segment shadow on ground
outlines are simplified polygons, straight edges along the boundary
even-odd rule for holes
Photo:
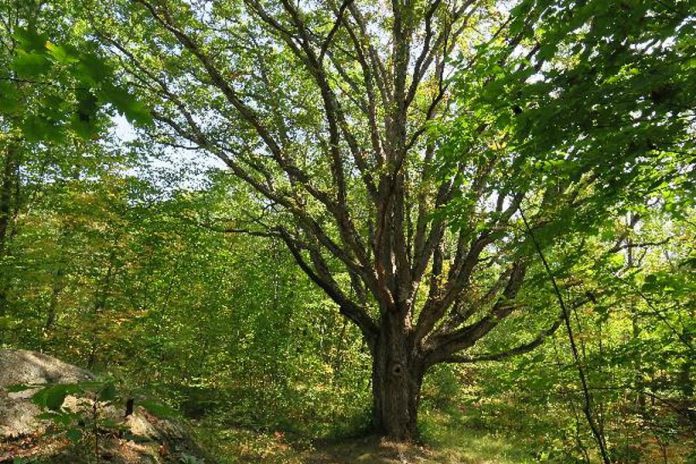
[[[356,463],[375,464],[420,463],[438,462],[432,460],[435,453],[426,447],[418,446],[408,446],[382,441],[376,437],[367,437],[362,439],[340,442],[319,442],[315,444],[315,450],[305,454],[304,461],[309,464],[341,464]]]

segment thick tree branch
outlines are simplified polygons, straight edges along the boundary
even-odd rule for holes
[[[296,261],[305,274],[331,298],[339,307],[340,312],[358,326],[369,346],[373,349],[378,332],[377,326],[367,312],[362,308],[353,303],[342,291],[333,279],[329,277],[330,275],[325,266],[318,258],[315,249],[314,263],[319,265],[319,269],[314,268],[306,261],[302,255],[301,248],[307,248],[296,241],[287,231],[279,228],[280,235]]]
[[[561,325],[563,321],[562,315],[556,319],[556,320],[551,326],[540,333],[536,338],[531,341],[510,349],[494,353],[484,353],[472,355],[453,355],[445,359],[443,362],[452,363],[473,363],[483,361],[500,361],[511,357],[530,352],[544,343],[547,338],[554,334]]]

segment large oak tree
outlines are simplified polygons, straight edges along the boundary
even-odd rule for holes
[[[687,58],[693,50],[688,2],[523,1],[518,3],[486,0],[299,1],[287,0],[113,0],[88,3],[85,12],[102,44],[120,61],[124,76],[149,101],[156,124],[148,131],[154,141],[182,150],[197,150],[217,156],[256,192],[258,209],[247,212],[244,223],[228,224],[230,230],[279,237],[286,245],[303,271],[333,299],[342,314],[358,326],[373,357],[374,424],[380,432],[397,439],[413,439],[421,385],[426,372],[437,363],[498,359],[535,348],[560,325],[555,309],[541,334],[502,352],[481,353],[471,349],[512,314],[527,315],[535,291],[524,287],[535,261],[532,237],[545,247],[559,234],[582,230],[592,233],[592,225],[609,208],[621,208],[634,196],[674,187],[675,175],[693,167],[690,142],[685,134],[694,117],[688,102],[693,95],[693,66]],[[524,212],[532,234],[523,225],[520,212]]]

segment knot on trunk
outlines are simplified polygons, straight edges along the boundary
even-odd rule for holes
[[[397,376],[401,376],[403,373],[403,368],[401,364],[399,363],[395,363],[392,367],[392,369],[391,370],[393,375]]]

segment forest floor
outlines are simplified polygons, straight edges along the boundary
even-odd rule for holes
[[[210,450],[222,464],[245,463],[298,464],[346,464],[353,463],[376,464],[523,464],[536,462],[528,449],[521,443],[517,443],[508,436],[498,436],[488,432],[451,426],[443,421],[430,428],[424,444],[408,446],[386,442],[374,436],[348,439],[300,440],[289,438],[280,432],[268,433],[257,433],[247,430],[228,430],[218,437],[207,436],[207,440],[212,446]]]
[[[354,463],[377,464],[437,464],[519,464],[534,461],[523,449],[518,449],[498,437],[484,434],[453,432],[446,442],[429,443],[423,446],[406,446],[381,442],[378,438],[370,437],[362,439],[332,443],[325,446],[317,445],[315,450],[305,453],[300,461],[308,464],[343,464]]]

